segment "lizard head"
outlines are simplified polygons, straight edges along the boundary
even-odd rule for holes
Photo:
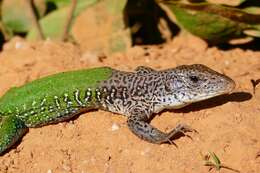
[[[166,71],[165,89],[167,93],[167,95],[172,97],[172,100],[178,100],[175,101],[176,107],[181,107],[191,103],[207,99],[216,96],[229,93],[235,88],[235,82],[230,78],[207,67],[203,65],[199,64],[192,65],[186,65],[180,66],[174,69]],[[174,106],[173,101],[172,104],[168,103],[170,107]]]

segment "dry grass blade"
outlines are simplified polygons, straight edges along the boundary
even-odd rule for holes
[[[239,173],[240,171],[227,166],[221,163],[221,162],[217,155],[213,152],[208,152],[210,153],[204,156],[201,154],[203,157],[204,162],[205,160],[204,165],[205,166],[209,166],[209,170],[210,172],[213,168],[214,169],[218,171],[220,171],[221,168],[227,169],[232,171],[237,172]]]

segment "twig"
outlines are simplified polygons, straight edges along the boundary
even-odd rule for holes
[[[69,32],[73,17],[74,12],[77,4],[77,0],[72,0],[72,2],[71,7],[66,20],[63,30],[63,33],[61,39],[62,41],[66,41],[68,38],[68,36]]]
[[[257,153],[255,158],[258,159],[256,158],[260,157],[260,151],[258,152]]]
[[[260,83],[260,79],[255,80],[251,79],[251,82],[253,86],[253,92],[255,95],[255,90],[256,86]]]
[[[28,5],[30,14],[33,24],[36,29],[41,40],[45,39],[44,38],[44,35],[42,31],[41,27],[37,19],[34,8],[33,9],[33,4],[34,4],[33,0],[27,0]]]

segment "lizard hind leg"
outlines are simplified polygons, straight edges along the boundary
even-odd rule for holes
[[[172,141],[173,138],[177,137],[181,134],[184,134],[184,136],[186,132],[190,132],[194,131],[193,129],[188,126],[184,124],[179,124],[172,130],[168,133],[165,133],[154,127],[145,121],[148,121],[147,116],[143,114],[142,115],[138,114],[134,114],[130,116],[129,115],[127,122],[129,129],[136,135],[142,139],[152,143],[160,144],[170,142],[168,143],[174,144]]]
[[[23,135],[28,131],[28,127],[24,124],[24,122],[15,116],[1,116],[0,119],[0,155],[1,155],[9,148],[22,138]]]

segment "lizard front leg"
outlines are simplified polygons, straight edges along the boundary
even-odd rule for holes
[[[148,123],[151,113],[150,115],[148,111],[139,107],[136,107],[131,109],[130,114],[128,117],[127,122],[129,129],[136,135],[142,139],[152,143],[160,144],[163,143],[168,143],[166,142],[172,143],[172,141],[171,140],[181,133],[182,134],[187,133],[185,132],[190,132],[194,131],[193,129],[188,126],[184,124],[179,124],[173,129],[168,133],[165,133],[154,127]]]

